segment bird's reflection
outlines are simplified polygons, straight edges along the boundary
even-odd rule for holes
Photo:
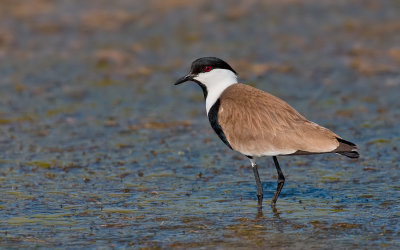
[[[262,205],[258,204],[257,208],[256,219],[264,219],[264,216],[263,209]],[[272,204],[271,206],[271,210],[275,218],[280,219],[280,213],[276,207],[276,205]]]

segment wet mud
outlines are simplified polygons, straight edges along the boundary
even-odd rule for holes
[[[183,1],[179,0],[157,1],[61,1],[39,0],[29,2],[2,0],[0,8],[0,248],[36,247],[41,248],[280,248],[380,248],[394,249],[400,247],[400,128],[400,5],[398,1],[295,1]],[[240,80],[281,97],[311,120],[325,126],[358,145],[361,157],[355,161],[336,155],[279,157],[286,181],[275,211],[268,204],[275,190],[277,177],[271,158],[263,158],[258,161],[265,199],[262,212],[257,209],[255,181],[248,160],[227,148],[213,132],[206,117],[201,89],[193,83],[173,87],[173,82],[187,71],[192,60],[211,55],[226,59],[239,74]]]

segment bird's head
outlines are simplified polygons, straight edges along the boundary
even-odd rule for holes
[[[218,58],[214,57],[204,57],[195,60],[191,66],[190,72],[176,81],[175,84],[176,85],[189,81],[193,81],[199,84],[203,91],[205,98],[207,98],[208,93],[215,91],[219,92],[227,87],[232,84],[237,83],[237,74],[235,70],[233,70],[231,66],[224,61]]]

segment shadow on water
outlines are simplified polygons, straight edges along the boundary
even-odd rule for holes
[[[290,180],[287,180],[279,196],[278,201],[282,200],[286,200],[299,201],[302,199],[331,199],[336,195],[330,190],[311,186],[308,184],[302,184],[298,182],[296,183],[297,185],[290,183]],[[239,185],[236,192],[240,194],[242,198],[251,200],[252,199],[256,199],[256,190],[255,183],[251,180],[247,181],[249,182],[244,182]],[[270,182],[262,182],[262,186],[264,191],[264,203],[270,203],[276,189],[277,183],[272,181]],[[239,190],[250,190],[244,193]]]

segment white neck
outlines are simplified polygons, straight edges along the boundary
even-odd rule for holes
[[[213,106],[220,96],[225,89],[234,84],[237,83],[237,75],[233,72],[229,70],[223,69],[215,69],[205,73],[201,73],[197,76],[194,79],[199,81],[207,87],[207,91],[206,106],[207,115],[212,106]]]

